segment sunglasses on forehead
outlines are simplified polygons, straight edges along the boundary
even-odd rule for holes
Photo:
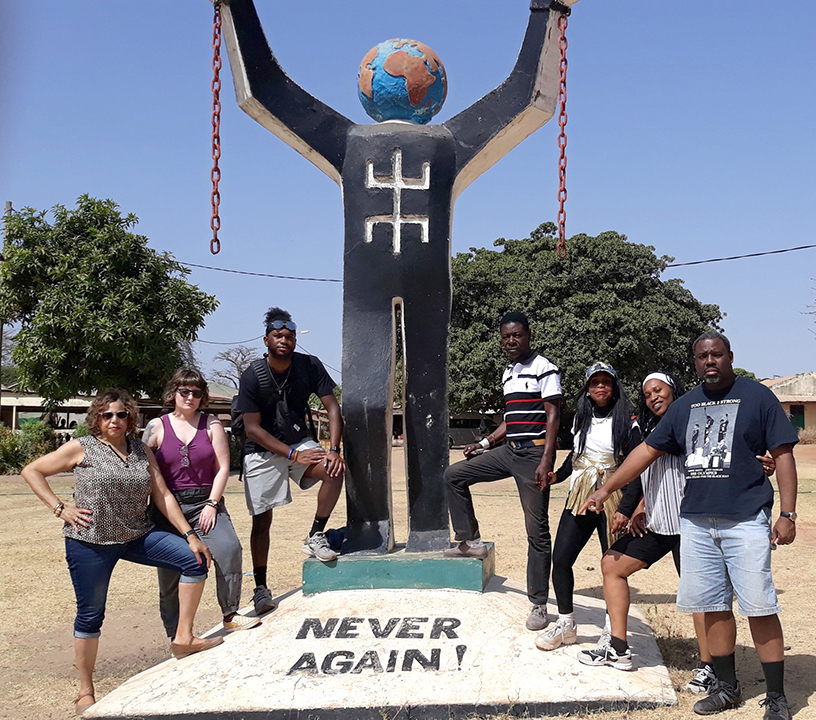
[[[177,391],[184,399],[191,395],[196,399],[201,399],[203,396],[203,392],[201,389],[185,388],[178,388]]]
[[[105,411],[99,414],[102,419],[109,421],[115,417],[119,419],[124,419],[128,418],[130,414],[129,411],[120,411],[116,412],[110,411]]]
[[[273,330],[287,329],[293,332],[296,332],[297,328],[296,324],[292,321],[274,320],[267,325],[267,334]]]

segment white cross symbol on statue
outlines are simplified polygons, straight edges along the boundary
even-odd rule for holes
[[[429,243],[429,216],[406,214],[401,213],[401,190],[428,190],[430,186],[430,162],[425,162],[422,166],[422,178],[404,178],[402,172],[402,150],[397,147],[392,158],[392,176],[375,176],[373,162],[367,160],[366,188],[381,188],[393,190],[393,211],[391,215],[377,215],[367,217],[365,223],[365,242],[372,243],[373,227],[379,223],[387,223],[393,226],[393,252],[398,255],[401,251],[401,230],[403,225],[412,224],[421,226],[421,242]]]

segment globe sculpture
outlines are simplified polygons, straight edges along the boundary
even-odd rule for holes
[[[447,81],[444,67],[435,52],[423,43],[414,40],[392,39],[381,43],[370,50],[362,60],[358,74],[358,95],[366,113],[376,121],[400,120],[418,124],[426,124],[439,112],[445,100],[447,92]]]

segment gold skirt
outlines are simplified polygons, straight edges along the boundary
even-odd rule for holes
[[[575,516],[591,494],[601,487],[605,481],[618,467],[614,454],[610,453],[599,453],[585,452],[573,460],[573,470],[570,480],[570,488],[566,504],[566,508]],[[622,534],[611,530],[612,521],[618,507],[622,494],[622,490],[615,490],[604,504],[604,512],[606,516],[608,546],[610,547]]]

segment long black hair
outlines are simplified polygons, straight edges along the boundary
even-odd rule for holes
[[[608,372],[612,380],[612,400],[606,411],[605,416],[612,415],[612,424],[613,451],[616,457],[621,457],[630,435],[632,424],[632,406],[618,378]],[[577,456],[584,453],[586,441],[586,437],[596,412],[596,407],[588,393],[590,377],[575,397],[576,414],[574,423],[578,439]]]
[[[641,428],[644,440],[654,430],[661,418],[653,413],[648,407],[643,389],[643,383],[641,383],[639,394],[639,416],[641,419]],[[677,400],[680,396],[684,394],[684,389],[682,384],[676,376],[664,370],[653,371],[658,372],[664,375],[670,380],[669,385],[673,395],[673,400]]]

